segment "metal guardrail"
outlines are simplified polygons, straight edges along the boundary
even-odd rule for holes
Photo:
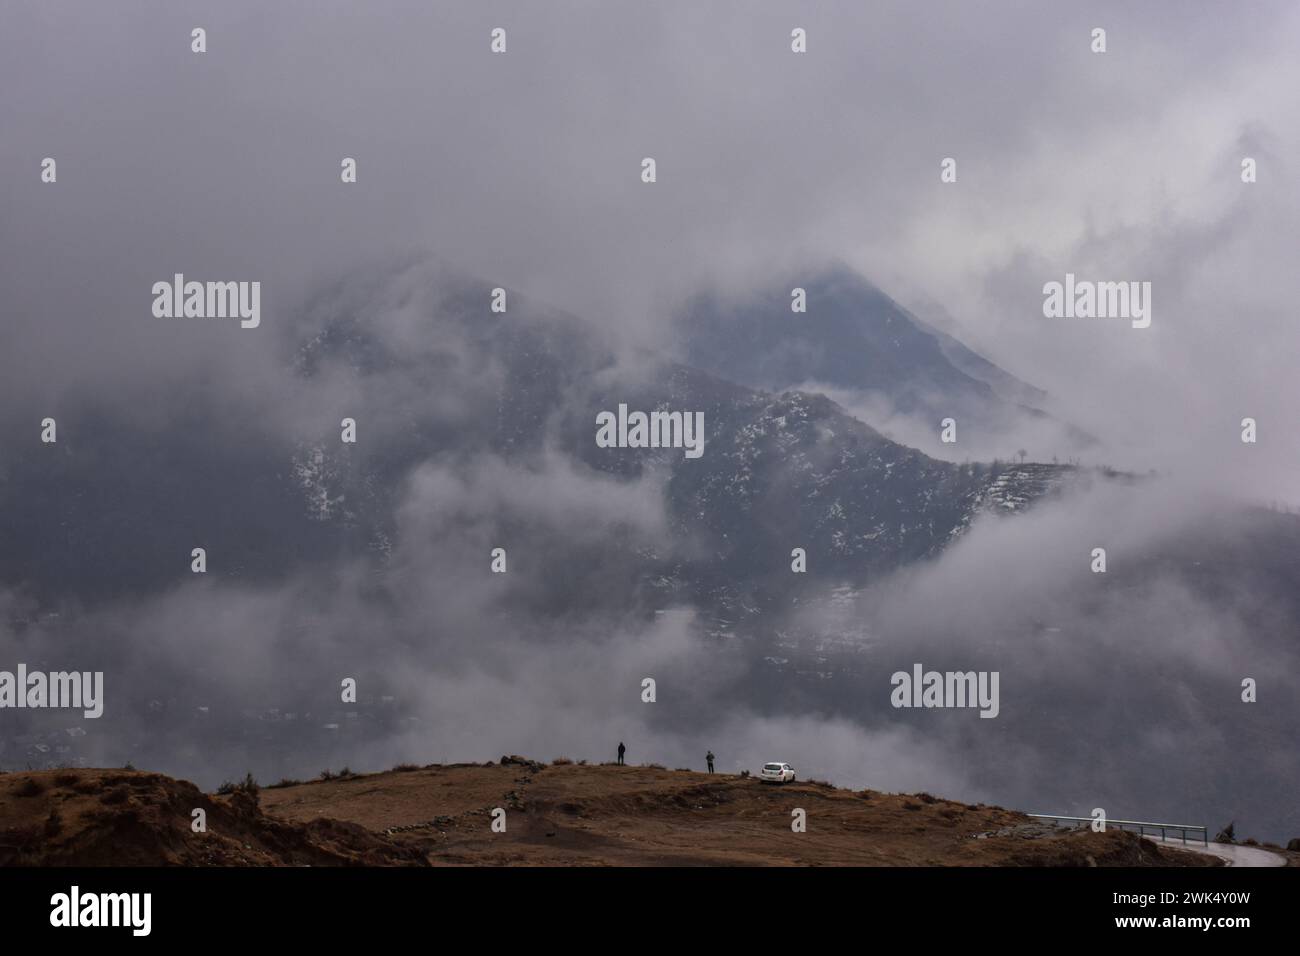
[[[1137,827],[1140,835],[1144,835],[1147,828],[1159,831],[1162,839],[1166,839],[1166,831],[1179,831],[1186,845],[1188,833],[1199,834],[1204,845],[1208,846],[1208,832],[1206,826],[1187,825],[1106,819],[1105,824],[1108,828],[1113,826],[1122,829],[1129,827]],[[1095,821],[1093,818],[1043,814],[1026,814],[1032,818],[1090,824]]]

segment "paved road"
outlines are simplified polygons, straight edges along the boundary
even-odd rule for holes
[[[1211,843],[1207,845],[1197,842],[1188,842],[1185,846],[1180,838],[1170,838],[1162,839],[1147,834],[1144,838],[1171,847],[1215,856],[1225,860],[1228,866],[1247,867],[1265,867],[1284,866],[1286,861],[1281,855],[1258,848],[1231,844]]]

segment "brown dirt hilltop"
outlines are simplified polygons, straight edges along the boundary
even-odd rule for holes
[[[262,789],[257,796],[239,792],[224,797],[204,794],[191,784],[154,773],[117,770],[62,770],[0,774],[0,865],[488,865],[1217,866],[1214,859],[1158,846],[1131,833],[1058,830],[1002,808],[961,804],[928,796],[845,790],[807,781],[776,787],[738,776],[616,765],[542,764],[513,756],[488,765],[438,765]],[[207,811],[207,834],[191,832],[191,811],[198,806]],[[807,832],[791,832],[791,810],[806,810]],[[491,811],[505,808],[507,832],[491,832]]]
[[[354,823],[332,820],[292,823],[265,816],[252,795],[207,796],[191,783],[139,770],[69,770],[0,774],[0,865],[168,865],[213,866],[347,865],[424,865],[423,855],[371,833]],[[192,833],[192,811],[197,808],[205,809],[207,833]]]

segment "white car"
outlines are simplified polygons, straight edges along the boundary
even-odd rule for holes
[[[794,770],[788,763],[776,762],[765,763],[757,778],[765,782],[775,782],[779,783],[794,782],[796,778]]]

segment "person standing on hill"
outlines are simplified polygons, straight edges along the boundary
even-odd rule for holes
[[[626,749],[624,743],[620,741],[617,752],[617,761],[618,765],[624,765],[625,761],[625,755]]]
[[[708,771],[710,774],[714,772],[714,760],[715,758],[713,753],[710,749],[706,756]]]

